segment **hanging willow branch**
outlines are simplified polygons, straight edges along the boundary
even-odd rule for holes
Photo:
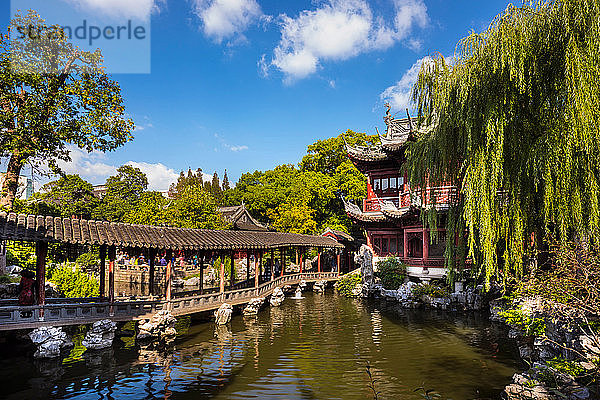
[[[600,3],[596,0],[558,0],[527,4],[520,7],[508,6],[483,33],[472,33],[460,41],[451,63],[439,54],[423,64],[413,94],[421,124],[435,123],[435,128],[411,145],[408,152],[408,166],[412,185],[421,186],[451,183],[460,188],[461,200],[456,210],[448,215],[449,241],[467,234],[467,253],[485,275],[487,286],[494,277],[512,275],[518,277],[522,274],[525,253],[532,248],[540,250],[543,236],[551,234],[564,241],[575,236],[592,237],[598,232],[600,216],[600,81]],[[450,265],[457,251],[452,245],[445,254]]]

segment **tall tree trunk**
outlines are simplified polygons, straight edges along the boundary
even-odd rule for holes
[[[12,154],[9,160],[4,180],[2,186],[2,190],[0,198],[0,209],[7,211],[12,210],[18,189],[19,177],[21,170],[26,160],[16,154]]]

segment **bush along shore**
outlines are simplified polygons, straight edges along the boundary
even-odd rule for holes
[[[389,258],[378,262],[374,274],[372,267],[363,264],[359,270],[345,276],[336,283],[337,293],[349,297],[372,297],[397,302],[401,307],[417,309],[436,309],[452,311],[477,311],[488,312],[492,321],[508,325],[507,336],[516,342],[520,357],[528,370],[514,375],[512,381],[502,393],[502,398],[508,400],[547,400],[570,399],[575,400],[600,399],[600,306],[600,262],[589,255],[564,248],[550,277],[547,271],[534,270],[530,277],[515,285],[498,286],[485,290],[483,285],[456,283],[451,287],[447,281],[441,280],[417,283],[410,280],[406,274],[406,269],[397,259]],[[374,276],[374,280],[368,284],[361,278],[363,274]],[[573,258],[578,258],[578,269],[569,268]],[[359,255],[357,261],[366,259]]]

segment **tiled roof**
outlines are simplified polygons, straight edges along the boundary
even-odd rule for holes
[[[77,244],[98,245],[105,244],[118,246],[180,250],[184,249],[199,250],[212,250],[223,249],[228,250],[265,249],[294,246],[339,248],[343,247],[334,240],[327,237],[274,232],[207,230],[139,225],[35,215],[30,215],[0,212],[0,240],[35,241],[58,242]]]

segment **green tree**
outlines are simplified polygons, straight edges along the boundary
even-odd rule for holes
[[[67,217],[78,216],[86,219],[90,219],[95,208],[99,204],[99,200],[93,193],[93,186],[77,175],[65,175],[58,180],[45,184],[40,192],[35,194],[28,203],[30,208],[34,214],[54,215],[58,216]]]
[[[313,234],[317,233],[317,224],[314,218],[315,210],[311,208],[308,204],[302,203],[300,198],[299,201],[293,201],[282,204],[275,210],[269,210],[268,212],[269,216],[273,222],[273,226],[279,231],[302,234]]]
[[[169,218],[169,207],[173,200],[165,198],[160,192],[151,191],[151,192],[143,192],[134,207],[129,208],[123,218],[123,222],[134,224],[151,225],[171,225]]]
[[[217,210],[217,202],[215,198],[200,185],[186,185],[176,199],[172,201],[168,209],[168,215],[170,223],[175,226],[186,228],[209,229],[222,229],[227,226],[221,215]]]
[[[229,180],[227,173],[227,170],[225,170],[222,185],[222,189],[223,191],[227,191],[231,189],[230,183]]]
[[[119,85],[106,74],[102,68],[103,59],[100,50],[92,53],[80,50],[69,43],[60,26],[48,27],[39,15],[32,11],[25,15],[17,14],[11,21],[7,34],[0,35],[0,106],[3,110],[0,114],[0,156],[8,158],[7,170],[0,198],[0,207],[12,209],[18,186],[18,177],[25,164],[47,163],[54,172],[58,171],[56,160],[70,161],[68,145],[73,145],[90,152],[94,150],[107,151],[122,145],[132,138],[133,121],[126,118]],[[40,35],[22,34],[26,28],[40,30]]]
[[[344,140],[351,145],[361,145],[374,144],[379,142],[378,137],[352,131],[348,129],[345,133],[328,139],[318,141],[308,146],[306,155],[305,155],[299,165],[301,171],[315,171],[332,176],[341,164],[348,162]]]
[[[168,195],[171,199],[177,197],[177,193],[181,192],[184,186],[189,185],[203,185],[202,169],[198,168],[194,174],[190,168],[187,173],[187,177],[182,170],[176,183],[171,184]]]
[[[142,195],[147,188],[148,182],[146,175],[140,169],[127,165],[123,165],[117,169],[117,174],[108,178],[105,184],[106,188],[106,192],[99,206],[95,211],[95,217],[110,221],[123,221],[124,216],[132,209],[136,207]]]
[[[421,124],[433,124],[434,128],[421,136],[408,150],[409,173],[413,187],[451,182],[461,190],[461,201],[449,216],[450,238],[467,230],[469,253],[484,272],[487,284],[502,271],[502,275],[521,275],[526,251],[543,249],[542,239],[548,233],[564,240],[578,236],[596,239],[600,222],[600,128],[597,122],[600,102],[600,4],[595,0],[558,0],[507,7],[483,33],[473,33],[460,41],[452,64],[437,55],[423,64],[413,91]],[[453,260],[452,246],[447,246],[448,259]],[[533,233],[536,239],[533,245],[529,239]]]

